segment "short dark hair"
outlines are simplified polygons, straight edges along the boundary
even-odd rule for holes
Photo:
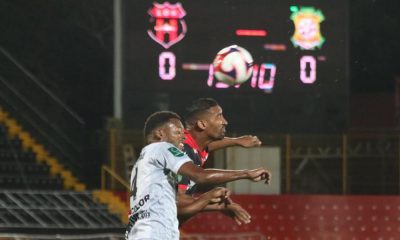
[[[177,113],[170,111],[158,111],[153,113],[146,119],[143,132],[145,140],[152,132],[152,131],[166,123],[167,123],[172,119],[176,119],[181,120],[181,118]]]
[[[219,105],[217,101],[212,98],[200,98],[195,100],[194,100],[191,105],[187,108],[187,112],[185,117],[185,121],[187,125],[197,120],[199,116],[207,111],[211,108]]]

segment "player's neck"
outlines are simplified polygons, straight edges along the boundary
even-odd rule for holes
[[[201,132],[191,131],[189,129],[190,134],[192,137],[196,142],[200,150],[205,150],[205,149],[210,142],[212,142],[212,141],[209,137],[205,135]]]

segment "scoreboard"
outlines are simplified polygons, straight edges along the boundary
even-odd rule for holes
[[[328,1],[251,0],[153,1],[136,0],[124,2],[123,26],[124,46],[123,118],[126,125],[133,128],[142,128],[145,117],[152,111],[164,109],[172,110],[184,115],[185,107],[193,100],[199,97],[213,97],[220,103],[229,122],[228,127],[238,132],[259,131],[282,133],[327,132],[339,132],[346,129],[348,117],[348,87],[349,77],[348,70],[348,4],[346,0]],[[252,75],[248,81],[238,86],[229,86],[217,81],[213,74],[212,62],[217,52],[223,48],[235,44],[249,51],[254,60]]]

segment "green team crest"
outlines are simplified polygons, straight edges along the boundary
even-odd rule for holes
[[[312,7],[301,7],[300,9],[296,7],[291,7],[292,13],[290,17],[293,22],[295,26],[295,30],[294,34],[291,39],[292,42],[295,47],[299,47],[303,50],[313,50],[316,48],[321,48],[325,40],[321,33],[320,27],[320,23],[324,21],[325,17],[320,9],[318,10]]]
[[[185,154],[177,148],[175,147],[171,147],[167,149],[169,150],[167,151],[171,152],[174,156],[179,157],[181,157]]]

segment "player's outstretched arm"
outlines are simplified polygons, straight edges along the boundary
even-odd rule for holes
[[[232,138],[226,137],[223,139],[214,141],[208,144],[208,151],[212,151],[232,146],[241,146],[246,148],[257,147],[261,146],[262,142],[259,140],[257,136],[248,135],[244,135],[236,138]]]
[[[203,208],[199,211],[200,208],[193,208],[195,202],[200,200],[205,197],[202,195],[197,199],[189,195],[185,194],[185,191],[178,192],[177,199],[178,217],[180,225],[181,225],[188,220],[193,216],[199,212],[218,211],[233,219],[238,225],[247,224],[251,222],[251,217],[249,213],[243,208],[239,204],[235,203],[230,199],[227,199],[227,201],[219,201],[218,198],[212,200]],[[194,211],[189,211],[191,207]]]
[[[222,204],[218,203],[210,204],[205,207],[203,211],[220,211],[224,214],[231,218],[239,225],[246,224],[250,223],[251,219],[251,217],[249,213],[240,205],[236,203],[235,203],[230,199],[228,204]]]
[[[198,198],[194,198],[186,194],[182,193],[177,193],[177,200],[178,214],[181,224],[197,213],[204,210],[209,204],[213,204],[217,205],[224,206],[230,203],[230,199],[229,198],[230,192],[228,189],[221,187],[217,187],[203,194]]]
[[[232,202],[230,204],[226,205],[226,207],[222,209],[222,212],[226,215],[230,217],[239,225],[246,224],[250,223],[251,219],[251,215],[240,205],[236,203]]]
[[[266,184],[268,184],[270,180],[270,172],[264,168],[260,168],[249,170],[232,170],[210,169],[204,169],[196,165],[191,162],[186,162],[179,168],[178,173],[189,178],[195,182],[199,184],[210,184],[214,185],[221,184],[241,179],[247,179],[256,182],[261,181],[265,181]]]

